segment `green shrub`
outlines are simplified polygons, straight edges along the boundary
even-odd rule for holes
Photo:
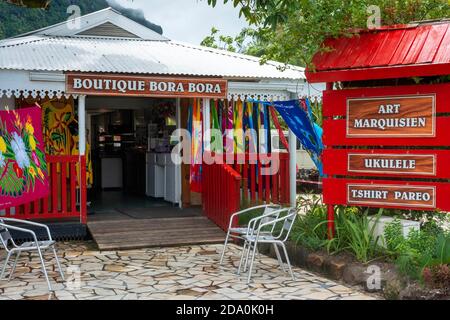
[[[320,203],[320,198],[316,196],[307,199],[305,198],[301,199],[300,205],[309,208],[305,214],[300,214],[295,223],[291,232],[291,240],[298,244],[313,250],[317,250],[325,246],[328,240],[327,225],[322,223],[327,220],[327,206]]]
[[[339,247],[343,248],[353,253],[358,260],[365,263],[376,257],[377,253],[380,251],[378,245],[379,238],[374,236],[375,224],[373,224],[370,228],[368,210],[361,214],[360,212],[353,210],[338,210],[336,222],[336,236],[340,238],[340,240],[334,240],[340,242]],[[383,211],[381,208],[377,215],[377,220]]]
[[[423,272],[425,268],[450,263],[450,235],[433,224],[425,225],[420,231],[412,230],[406,238],[403,236],[400,221],[394,221],[385,228],[384,234],[386,241],[388,253],[390,254],[401,272],[414,279],[422,279]]]

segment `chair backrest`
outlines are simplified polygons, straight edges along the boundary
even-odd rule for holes
[[[280,214],[279,209],[280,211],[281,207],[280,205],[273,204],[268,206],[264,209],[263,215],[271,214],[269,213],[274,212],[274,214],[272,215],[270,215],[261,219],[259,223],[262,224],[268,223],[274,220],[278,219],[278,218]],[[273,225],[271,231],[272,232],[273,232],[275,225]]]
[[[285,208],[278,211],[278,216],[277,220],[267,226],[272,226],[272,233],[275,238],[283,242],[287,240],[289,236],[296,218],[297,217],[297,213],[295,208]]]
[[[9,243],[13,241],[13,239],[9,231],[5,226],[1,225],[0,226],[0,244],[7,250],[9,250]],[[4,224],[3,220],[0,219],[0,223]]]
[[[286,241],[288,238],[292,229],[296,219],[298,215],[295,208],[291,208],[288,213],[285,220],[284,219],[283,228],[281,234],[282,236],[284,233],[284,237],[283,241]]]

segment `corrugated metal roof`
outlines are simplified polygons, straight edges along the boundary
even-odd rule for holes
[[[261,66],[258,58],[245,55],[172,41],[156,41],[92,37],[66,37],[35,35],[25,37],[9,39],[0,41],[0,69],[95,72],[102,73],[125,73],[148,74],[206,76],[233,78],[305,79],[303,68],[290,66],[284,71],[278,70],[284,65],[274,62],[269,62]]]
[[[344,37],[325,41],[324,45],[333,49],[327,52],[316,54],[312,62],[317,72],[308,72],[308,78],[312,77],[316,81],[328,81],[327,72],[333,73],[333,79],[338,80],[340,74],[344,78],[340,80],[346,80],[347,75],[351,75],[352,70],[361,69],[367,69],[370,76],[370,69],[381,68],[398,68],[412,66],[426,66],[450,63],[450,21],[445,21],[430,23],[422,23],[411,25],[398,26],[394,28],[385,28],[372,31],[365,31],[352,37]]]

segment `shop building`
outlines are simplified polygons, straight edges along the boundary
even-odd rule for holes
[[[146,207],[154,202],[173,208],[200,205],[205,209],[205,200],[200,193],[191,192],[189,184],[189,165],[175,165],[169,155],[175,143],[171,133],[180,128],[188,128],[189,106],[196,104],[202,108],[203,129],[208,129],[211,117],[211,105],[219,109],[254,100],[288,100],[306,96],[320,99],[321,85],[307,86],[303,68],[283,65],[273,62],[262,64],[255,57],[173,41],[109,8],[80,17],[78,28],[73,20],[0,41],[0,105],[9,109],[26,107],[38,103],[43,110],[43,126],[51,187],[50,198],[6,210],[1,214],[26,219],[41,219],[78,220],[82,225],[88,222],[88,211],[106,211],[116,206],[134,206],[141,201],[141,206]],[[295,174],[296,152],[284,154],[285,163],[276,183],[270,181],[263,190],[262,178],[252,177],[260,164],[256,163],[253,172],[241,171],[240,198],[247,197],[255,202],[276,201],[287,204],[295,201]],[[289,132],[291,143],[295,148],[296,137]],[[286,188],[281,188],[277,183],[283,183]]]

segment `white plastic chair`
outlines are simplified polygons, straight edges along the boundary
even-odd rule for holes
[[[279,218],[269,221],[259,223],[257,228],[249,228],[245,236],[243,236],[244,240],[244,247],[242,251],[239,267],[237,273],[240,274],[244,260],[245,260],[244,267],[244,273],[247,269],[250,251],[253,251],[251,256],[249,269],[248,273],[247,284],[250,283],[257,246],[262,243],[268,243],[273,245],[277,254],[278,261],[283,271],[285,271],[284,264],[279,255],[278,246],[282,248],[284,253],[289,272],[293,280],[295,280],[295,278],[290,262],[285,244],[288,239],[298,213],[294,208],[285,208],[272,213],[274,214],[278,214]],[[261,217],[259,217],[252,219],[249,224],[257,224]],[[281,225],[280,232],[275,227],[279,225]],[[267,229],[271,230],[270,234],[267,233]],[[284,216],[283,213],[287,213]]]
[[[250,225],[243,227],[232,227],[233,221],[235,217],[239,217],[240,215],[245,214],[251,211],[257,210],[261,210],[261,220],[258,221],[265,221],[263,222],[269,221],[278,217],[278,216],[274,217],[271,213],[280,209],[281,207],[280,205],[272,204],[267,204],[265,205],[261,205],[245,209],[235,213],[230,217],[228,230],[221,255],[220,261],[220,265],[222,265],[226,249],[230,238],[239,239],[244,240],[243,236],[247,234],[249,227],[254,228],[256,227],[254,225]]]
[[[22,252],[26,252],[37,251],[41,260],[42,270],[45,276],[49,290],[53,292],[45,266],[42,252],[49,249],[53,251],[62,280],[64,281],[64,276],[55,248],[55,241],[52,239],[50,231],[46,225],[34,222],[9,218],[0,218],[0,244],[5,248],[7,255],[2,271],[0,275],[0,280],[2,280],[10,258],[13,254],[17,254],[9,276],[8,281],[10,281],[16,268],[17,262]],[[15,222],[44,228],[47,232],[48,240],[44,240],[38,241],[37,237],[34,231],[25,228],[14,226],[4,222]],[[10,230],[15,230],[30,234],[34,241],[25,242],[19,245],[16,244],[9,231]]]

